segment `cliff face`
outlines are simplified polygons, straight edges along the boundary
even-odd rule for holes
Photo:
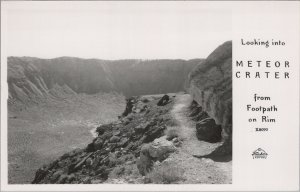
[[[222,137],[225,143],[222,153],[231,153],[231,146],[232,124],[232,42],[228,41],[221,45],[208,56],[206,60],[205,60],[194,68],[189,75],[189,92],[195,100],[209,116],[215,120],[216,124],[221,125],[222,129]]]
[[[185,61],[186,60],[120,60],[112,61],[93,59],[84,59],[65,57],[50,59],[43,59],[27,57],[8,57],[8,74],[9,102],[19,101],[26,103],[33,101],[35,102],[46,97],[56,97],[62,94],[72,94],[79,93],[94,94],[100,92],[111,92],[115,91],[123,94],[128,97],[135,95],[156,94],[170,92],[177,92],[183,90],[186,77],[193,67],[198,64],[201,60],[197,59]]]

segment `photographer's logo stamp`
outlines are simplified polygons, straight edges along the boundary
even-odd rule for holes
[[[263,149],[259,148],[253,152],[252,155],[253,159],[266,159],[268,155]]]

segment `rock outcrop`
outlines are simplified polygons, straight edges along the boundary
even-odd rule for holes
[[[197,137],[201,140],[202,140],[210,142],[217,142],[221,141],[221,130],[222,132],[221,126],[216,124],[214,119],[210,118],[206,118],[200,121],[196,124],[196,128],[197,132],[196,131]]]
[[[151,170],[153,163],[157,161],[162,161],[166,159],[170,153],[176,152],[176,148],[173,144],[173,142],[167,140],[165,135],[163,137],[156,139],[151,143],[143,145],[141,149],[140,156],[140,157],[137,162],[137,167],[142,175],[144,175]]]
[[[164,132],[166,128],[166,123],[171,120],[170,110],[173,106],[174,102],[174,97],[169,97],[168,103],[163,106],[157,106],[157,102],[161,99],[161,96],[143,96],[141,97],[134,97],[127,100],[129,107],[125,109],[126,115],[121,116],[119,120],[113,123],[102,125],[96,129],[98,136],[84,149],[77,149],[65,154],[53,162],[39,169],[36,173],[35,180],[31,183],[104,183],[109,177],[109,175],[120,176],[126,172],[126,176],[130,176],[134,171],[144,173],[150,168],[154,161],[163,161],[168,155],[168,154],[175,151],[175,147],[172,142],[165,139]]]
[[[169,96],[168,95],[164,95],[159,101],[157,104],[158,106],[162,106],[166,105],[169,101]]]
[[[194,111],[192,115],[198,121],[200,121],[198,127],[204,127],[202,120],[208,116],[214,119],[215,123],[222,127],[222,133],[223,145],[214,152],[217,155],[231,154],[232,146],[232,101],[232,42],[228,41],[220,46],[207,57],[201,64],[197,65],[193,71],[189,75],[189,85],[188,89],[190,94],[193,96],[194,100],[193,107]],[[213,132],[207,128],[203,129],[203,128],[197,130],[201,130],[201,135],[205,133]],[[212,126],[216,133],[218,132],[217,126]],[[198,105],[198,108],[194,107]]]

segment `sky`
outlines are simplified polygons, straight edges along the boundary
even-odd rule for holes
[[[195,2],[177,1],[169,2],[165,1],[143,2],[121,2],[123,1],[111,2],[104,1],[96,2],[27,2],[18,1],[14,2],[2,2],[6,33],[7,49],[7,55],[12,56],[30,56],[44,58],[52,58],[64,56],[87,58],[112,59],[182,59],[205,58],[219,45],[228,40],[232,40],[231,33],[231,13],[229,9],[206,2]]]

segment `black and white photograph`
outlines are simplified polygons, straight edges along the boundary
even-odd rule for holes
[[[1,191],[174,191],[287,190],[299,189],[299,107],[299,40],[300,28],[298,2],[271,2],[167,1],[1,1]]]
[[[8,36],[9,56],[7,60],[8,105],[8,181],[12,184],[100,184],[105,183],[152,184],[230,184],[231,180],[232,78],[231,72],[232,52],[230,12],[213,13],[209,8],[201,8],[202,13],[198,13],[199,9],[189,6],[179,8],[163,3],[159,6],[135,3],[131,4],[103,2],[95,7],[71,8],[63,6],[57,9],[42,7],[9,12],[8,19]]]

